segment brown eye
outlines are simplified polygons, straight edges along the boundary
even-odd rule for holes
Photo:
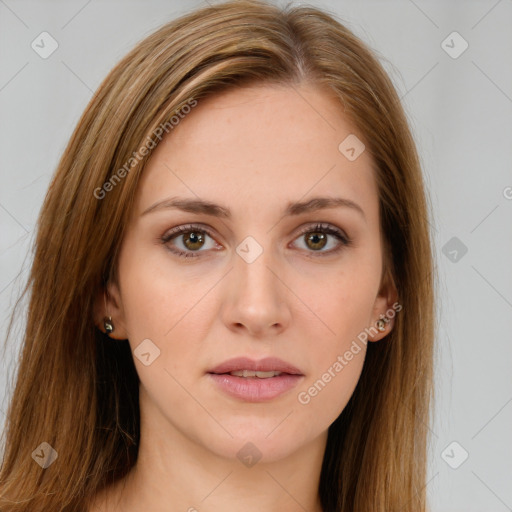
[[[197,226],[189,225],[177,227],[161,237],[161,242],[173,253],[183,257],[197,257],[203,252],[208,252],[208,249],[212,249],[216,248],[216,244],[211,234],[206,230]],[[212,239],[208,247],[207,238]]]
[[[323,249],[327,243],[327,237],[325,233],[319,232],[311,232],[305,236],[306,242],[310,248],[316,250]]]
[[[199,226],[193,225],[185,225],[173,229],[166,234],[159,238],[166,247],[172,253],[185,258],[201,256],[202,252],[209,252],[209,249],[218,250],[220,246],[216,243],[211,233],[207,230]],[[300,240],[304,243],[302,248],[310,256],[328,256],[336,253],[345,247],[352,245],[352,241],[339,229],[328,225],[317,224],[316,226],[309,226],[303,229],[296,240]],[[329,245],[331,239],[338,239],[338,244],[327,250],[322,250]],[[207,238],[211,239],[209,247]]]
[[[311,254],[316,252],[315,256],[327,256],[336,253],[345,247],[350,246],[352,242],[341,230],[332,226],[328,225],[317,224],[316,226],[309,226],[302,230],[298,239],[304,241],[303,249]],[[330,238],[338,239],[338,244],[327,250],[323,250],[329,243]]]
[[[182,235],[183,237],[183,243],[186,248],[190,250],[196,250],[201,248],[204,243],[205,239],[203,234],[197,231],[189,231]]]

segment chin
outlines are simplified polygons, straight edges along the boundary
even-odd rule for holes
[[[225,431],[218,431],[215,440],[209,437],[206,444],[207,448],[219,456],[231,460],[237,460],[250,467],[251,457],[253,461],[257,459],[259,463],[271,463],[286,458],[310,441],[304,437],[304,433],[290,428],[285,428],[284,424],[278,425],[282,418],[277,421],[273,418],[262,419],[259,424],[255,425],[255,418],[244,420],[239,419],[235,422],[223,422],[224,427],[234,436],[230,437]],[[249,460],[248,465],[243,461]]]

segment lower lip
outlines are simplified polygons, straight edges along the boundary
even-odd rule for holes
[[[218,374],[210,373],[208,374],[225,393],[235,398],[251,402],[262,402],[276,398],[295,387],[299,381],[303,378],[303,375],[282,374],[274,377],[269,378],[247,377],[249,378],[235,376],[228,374]]]

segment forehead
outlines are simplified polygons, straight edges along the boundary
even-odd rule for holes
[[[153,202],[171,195],[207,198],[228,206],[234,211],[255,211],[262,206],[281,209],[284,203],[292,200],[305,199],[309,195],[342,195],[362,205],[371,217],[377,210],[377,193],[372,160],[367,150],[351,161],[339,150],[340,143],[355,136],[362,141],[363,137],[343,113],[343,108],[332,94],[312,86],[280,86],[258,85],[230,90],[201,100],[162,140],[152,153],[139,186],[137,209],[140,213]]]

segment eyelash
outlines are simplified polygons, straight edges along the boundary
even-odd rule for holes
[[[345,235],[340,230],[329,225],[321,224],[317,224],[314,226],[307,226],[298,234],[297,238],[308,233],[316,233],[318,232],[335,236],[341,243],[337,248],[326,251],[307,251],[316,255],[308,257],[325,256],[335,254],[342,250],[343,248],[352,246],[352,240]],[[203,234],[207,234],[210,238],[214,238],[213,234],[207,229],[196,224],[190,224],[177,227],[163,235],[160,239],[161,243],[167,246],[169,251],[178,256],[186,258],[193,257],[198,257],[200,252],[207,252],[203,251],[188,252],[169,247],[168,242],[180,235],[191,232],[198,232]]]

